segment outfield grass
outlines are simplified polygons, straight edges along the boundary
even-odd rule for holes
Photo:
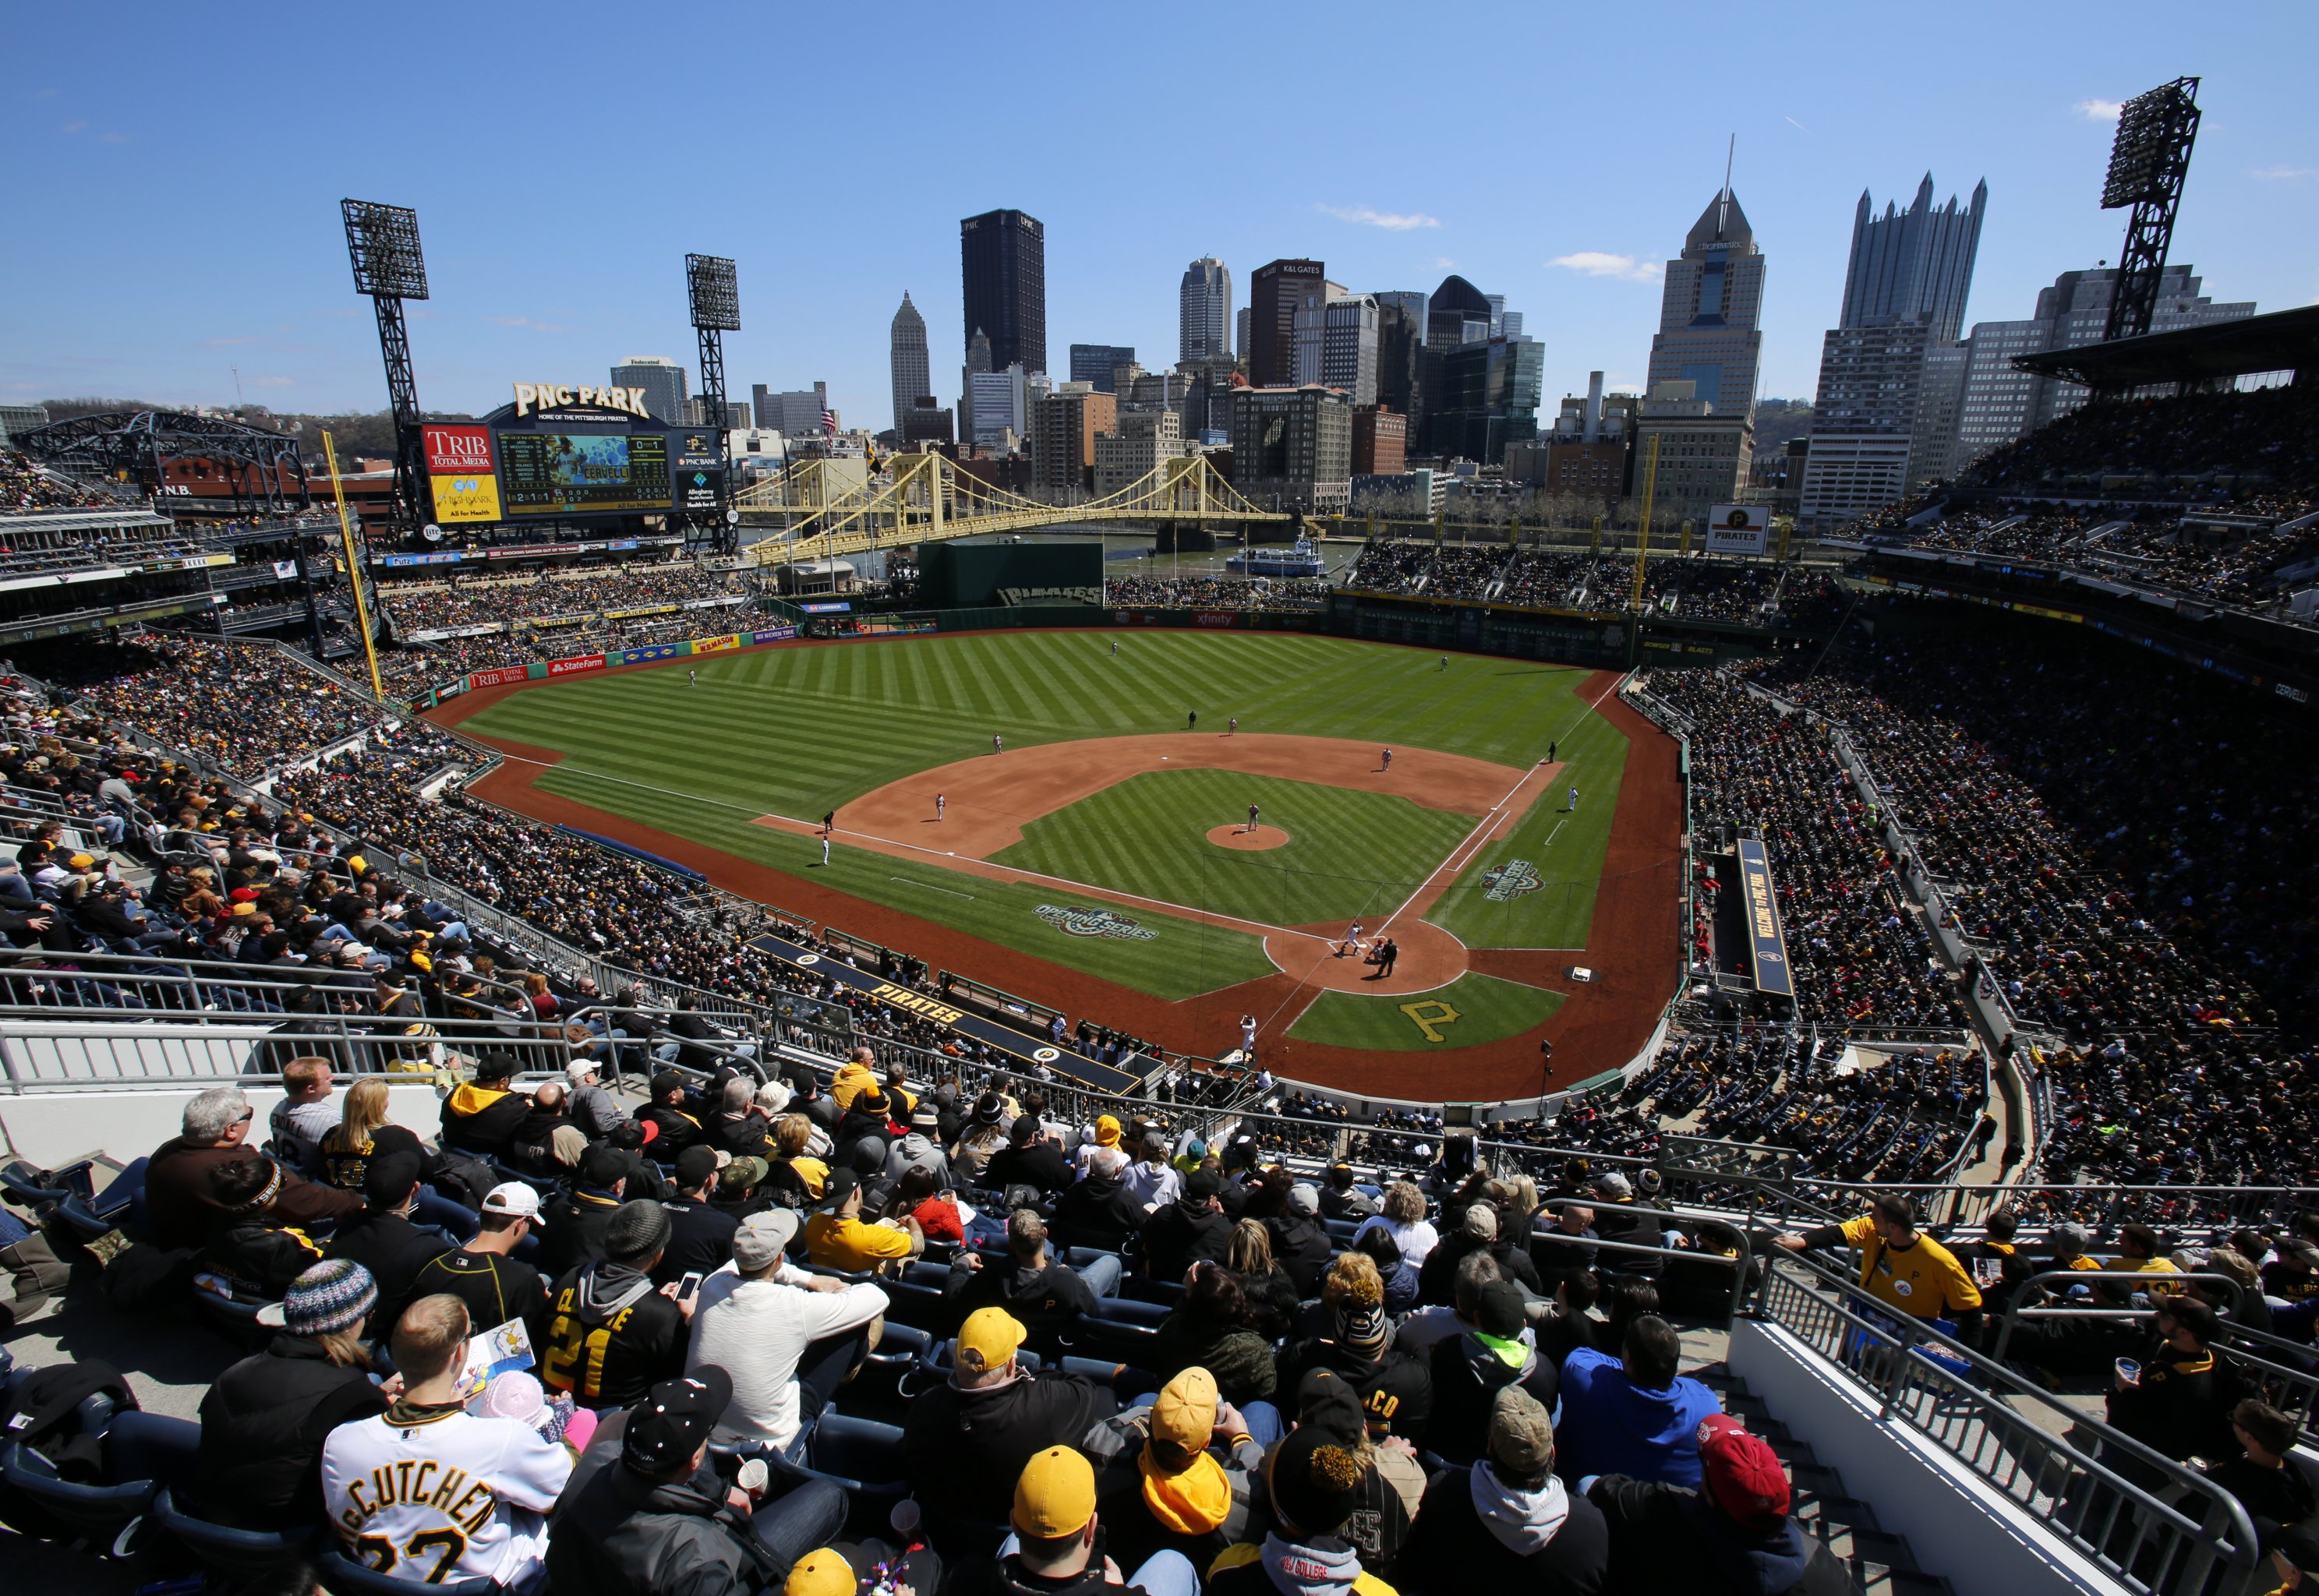
[[[1475,817],[1422,807],[1401,797],[1204,769],[1141,773],[1026,825],[1023,841],[992,856],[999,862],[1277,926],[1387,914],[1408,897],[1475,823]],[[1260,804],[1263,821],[1289,834],[1289,843],[1261,852],[1234,852],[1205,841],[1208,829],[1243,819],[1250,802]]]
[[[1582,949],[1586,945],[1629,744],[1626,736],[1607,720],[1596,715],[1559,740],[1558,756],[1567,767],[1512,831],[1484,849],[1425,917],[1472,948]],[[1536,881],[1531,888],[1493,899],[1484,877],[1508,865],[1516,865],[1520,879]],[[1569,810],[1569,792],[1574,786],[1581,792],[1577,812]]]
[[[939,865],[838,851],[825,872],[814,841],[748,823],[765,813],[812,820],[868,791],[933,766],[988,753],[994,733],[1012,750],[1055,742],[1182,729],[1190,708],[1212,726],[1237,715],[1242,730],[1346,738],[1368,744],[1430,748],[1523,768],[1595,718],[1574,691],[1587,672],[1453,654],[1445,672],[1435,654],[1370,643],[1290,634],[1024,631],[779,648],[673,662],[665,667],[541,683],[500,699],[465,723],[474,731],[559,751],[566,757],[537,780],[544,790],[1170,1000],[1270,972],[1256,937],[1142,915],[1161,934],[1148,942],[1069,936],[1035,917],[1055,891],[966,879]],[[1378,881],[1402,879],[1407,862],[1370,870],[1367,837],[1345,856]],[[1133,891],[1082,868],[1051,873]],[[1192,834],[1242,813],[1245,795]],[[1152,896],[1191,902],[1180,888]],[[1250,778],[1229,778],[1244,795]]]
[[[1360,1050],[1421,1051],[1475,1045],[1520,1034],[1545,1022],[1562,1003],[1561,994],[1469,971],[1441,988],[1413,996],[1367,996],[1332,990],[1324,992],[1289,1029],[1287,1035],[1296,1041]]]

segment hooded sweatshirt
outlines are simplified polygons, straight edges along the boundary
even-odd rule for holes
[[[1550,1411],[1555,1409],[1559,1385],[1557,1370],[1525,1342],[1499,1340],[1463,1326],[1459,1334],[1435,1343],[1431,1352],[1432,1414],[1425,1432],[1425,1446],[1446,1461],[1461,1467],[1477,1461],[1484,1452],[1491,1409],[1499,1390],[1517,1383]]]
[[[1656,1390],[1641,1385],[1627,1374],[1621,1359],[1587,1348],[1574,1351],[1565,1363],[1562,1378],[1563,1411],[1557,1430],[1567,1437],[1557,1467],[1566,1479],[1615,1474],[1698,1489],[1702,1480],[1696,1433],[1700,1421],[1722,1411],[1719,1398],[1700,1382],[1679,1375],[1669,1388]]]
[[[682,1374],[689,1329],[684,1314],[671,1299],[659,1294],[646,1274],[608,1259],[574,1268],[555,1284],[546,1348],[540,1350],[538,1374],[544,1386],[570,1393],[580,1405],[598,1409],[629,1406],[641,1400],[654,1384]]]
[[[1389,1572],[1407,1596],[1468,1596],[1473,1591],[1521,1591],[1526,1596],[1598,1596],[1605,1586],[1609,1542],[1603,1515],[1589,1500],[1568,1495],[1560,1481],[1550,1477],[1541,1489],[1528,1490],[1505,1483],[1486,1459],[1464,1471],[1445,1471],[1428,1487],[1416,1523]]]
[[[1791,1519],[1757,1530],[1740,1526],[1700,1495],[1683,1488],[1611,1475],[1597,1480],[1588,1493],[1608,1525],[1621,1592],[1680,1591],[1697,1596],[1845,1596],[1854,1589],[1848,1569],[1817,1542],[1806,1538]]]
[[[1205,1596],[1399,1596],[1393,1586],[1362,1570],[1354,1546],[1332,1537],[1318,1537],[1305,1542],[1288,1541],[1277,1531],[1267,1535],[1260,1546],[1243,1543],[1226,1549],[1211,1567],[1202,1589]]]

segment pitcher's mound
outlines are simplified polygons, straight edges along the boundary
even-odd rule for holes
[[[1206,833],[1206,840],[1213,844],[1241,851],[1264,851],[1285,845],[1292,839],[1284,830],[1262,824],[1251,831],[1244,823],[1214,827]]]

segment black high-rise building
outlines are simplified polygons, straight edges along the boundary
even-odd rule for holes
[[[1301,295],[1318,290],[1325,281],[1325,264],[1318,260],[1284,257],[1259,267],[1252,274],[1250,328],[1241,350],[1250,383],[1258,387],[1289,386],[1295,383],[1294,314]]]
[[[1044,308],[1043,224],[1017,210],[998,210],[963,220],[961,224],[964,334],[970,342],[977,329],[988,336],[991,370],[1003,371],[1018,361],[1028,374],[1048,372]]]

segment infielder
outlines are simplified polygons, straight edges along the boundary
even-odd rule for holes
[[[938,792],[935,798],[936,818],[938,824],[943,820],[946,801],[945,795]]]
[[[993,737],[993,753],[997,754],[1003,753],[1003,740],[1001,735],[995,734]]]
[[[1382,769],[1389,771],[1393,757],[1393,751],[1389,748],[1382,750]]]
[[[1237,726],[1237,719],[1236,716],[1230,718],[1228,722],[1228,735],[1236,735]]]
[[[824,831],[820,837],[821,856],[820,864],[826,867],[830,861],[832,842],[829,832]]]

